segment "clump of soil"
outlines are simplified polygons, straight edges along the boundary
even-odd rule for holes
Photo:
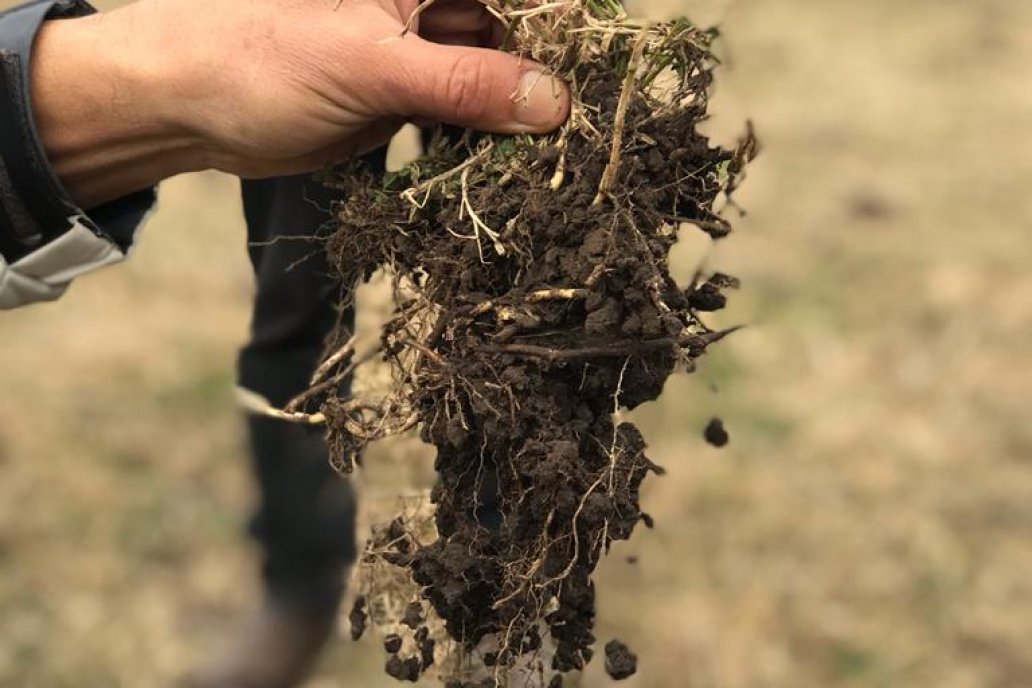
[[[366,601],[365,596],[359,596],[355,601],[353,606],[349,614],[349,619],[352,639],[356,641],[360,640],[364,634],[367,626]]]
[[[327,359],[307,400],[321,397],[336,460],[348,471],[368,442],[415,428],[437,450],[434,527],[430,538],[398,520],[374,534],[365,559],[407,569],[449,636],[462,648],[492,647],[477,657],[494,678],[453,680],[448,686],[504,685],[504,672],[528,656],[540,663],[540,686],[563,684],[553,673],[582,669],[592,657],[596,591],[591,575],[613,541],[628,539],[639,523],[653,525],[639,501],[643,480],[663,470],[645,455],[646,441],[632,424],[615,420],[617,413],[657,398],[676,369],[690,370],[709,347],[728,333],[709,329],[699,315],[722,308],[735,279],[719,274],[699,283],[679,286],[669,273],[668,256],[683,224],[722,239],[731,229],[718,208],[734,190],[756,146],[751,133],[735,151],[714,145],[696,129],[705,116],[715,60],[709,49],[715,35],[684,20],[647,27],[635,25],[610,1],[583,0],[563,9],[548,3],[529,10],[519,2],[490,3],[508,27],[507,49],[534,58],[571,83],[576,101],[570,123],[554,136],[540,138],[438,133],[424,158],[397,173],[378,178],[358,162],[338,180],[344,197],[329,252],[344,284],[354,284],[386,265],[393,271],[397,313],[384,329],[378,354],[394,368],[394,389],[384,398],[336,398],[331,387],[365,359],[347,345]],[[387,672],[408,681],[434,663],[434,648],[402,658],[392,637]],[[612,675],[633,673],[637,660],[622,645],[605,648]],[[426,637],[421,599],[406,612],[403,625]],[[366,623],[355,610],[356,631]]]
[[[730,441],[730,436],[721,418],[712,418],[704,429],[704,439],[711,445],[717,448],[724,448]]]
[[[615,680],[624,680],[634,675],[637,671],[638,658],[624,643],[618,640],[612,640],[605,646],[605,669],[608,675]]]

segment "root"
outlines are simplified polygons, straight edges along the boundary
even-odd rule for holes
[[[481,240],[481,231],[492,241],[496,252],[503,257],[506,252],[498,234],[480,219],[469,199],[469,186],[468,182],[469,172],[468,168],[462,171],[461,177],[462,199],[462,210],[460,217],[463,213],[467,214],[473,225],[474,234],[472,238],[476,241],[481,263],[485,264]]]
[[[242,409],[252,414],[303,425],[325,425],[327,421],[326,415],[320,412],[311,414],[298,412],[290,412],[276,408],[264,397],[254,392],[238,387],[236,391],[237,403]]]
[[[321,382],[331,370],[344,361],[354,355],[357,336],[351,336],[343,346],[324,360],[317,368],[314,372],[310,381],[309,385],[315,385]]]
[[[287,415],[299,415],[298,411],[308,401],[332,389],[350,378],[357,369],[364,364],[370,362],[380,354],[381,350],[377,348],[354,360],[337,373],[326,379],[322,379],[328,372],[348,358],[354,356],[353,340],[349,342],[346,346],[333,355],[338,357],[336,361],[331,361],[333,357],[329,359],[317,369],[310,387],[305,391],[290,401],[284,410]]]
[[[594,205],[599,205],[608,195],[618,172],[623,151],[623,140],[626,123],[626,116],[630,102],[634,96],[634,88],[649,33],[647,24],[641,30],[636,40],[627,69],[622,88],[613,128],[612,142],[609,160],[602,177],[597,194],[593,202]]]

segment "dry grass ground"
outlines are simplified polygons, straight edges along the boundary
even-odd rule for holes
[[[671,470],[647,495],[659,527],[622,548],[604,568],[600,619],[603,636],[619,633],[643,654],[642,673],[626,685],[648,688],[1021,688],[1032,685],[1032,423],[1025,417],[1032,394],[1032,275],[1032,144],[1032,4],[1015,0],[692,0],[693,9],[724,20],[726,61],[712,131],[730,139],[745,115],[754,117],[767,147],[740,199],[751,213],[707,261],[743,276],[746,286],[722,321],[753,324],[708,359],[696,377],[678,379],[661,401],[639,413],[657,460]],[[163,191],[162,207],[131,263],[81,282],[61,304],[0,316],[0,687],[146,688],[167,685],[253,597],[252,558],[238,534],[250,495],[240,427],[230,394],[234,350],[245,335],[251,287],[234,181],[212,174],[173,180]],[[316,684],[322,688],[388,685],[376,672],[379,655],[340,641]],[[714,412],[725,417],[734,439],[722,452],[700,440],[701,427]],[[366,479],[373,492],[398,470],[417,472],[404,456],[385,456]],[[607,686],[595,669],[584,685]]]

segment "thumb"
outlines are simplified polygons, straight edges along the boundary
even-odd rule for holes
[[[538,64],[497,50],[443,45],[416,38],[402,42],[400,59],[396,65],[402,80],[397,94],[407,112],[401,113],[495,133],[545,133],[555,130],[570,116],[570,95],[568,86],[559,78],[549,74]]]

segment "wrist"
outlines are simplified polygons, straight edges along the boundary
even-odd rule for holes
[[[31,67],[31,91],[34,120],[50,164],[70,195],[82,207],[93,207],[154,185],[167,177],[205,168],[204,146],[188,119],[189,112],[176,95],[180,82],[173,56],[160,54],[160,46],[147,44],[150,32],[134,33],[130,14],[117,13],[45,22],[37,37]]]

